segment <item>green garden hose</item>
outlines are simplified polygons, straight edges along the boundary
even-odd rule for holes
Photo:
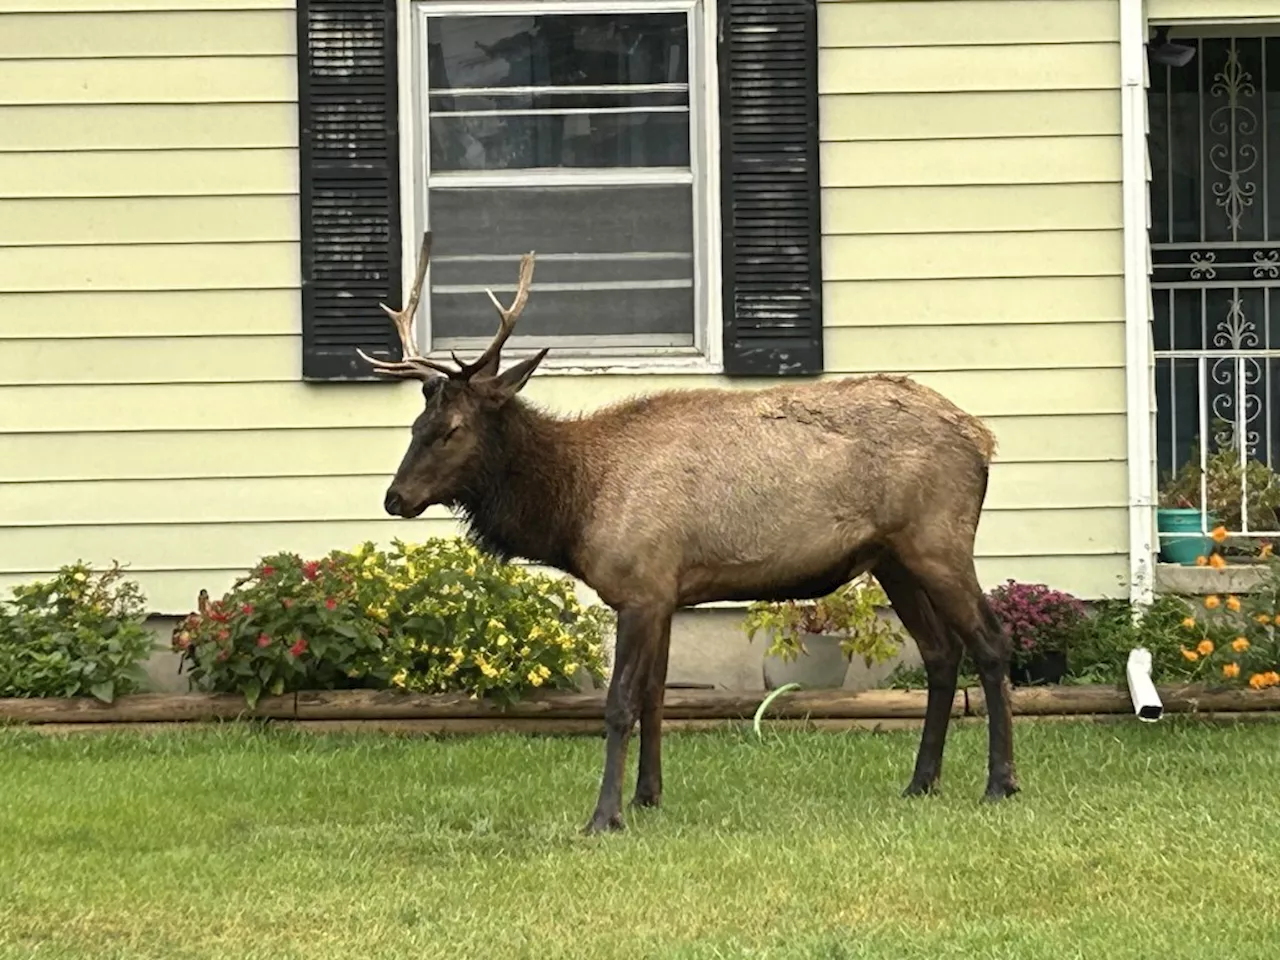
[[[793,682],[784,685],[774,690],[768,694],[761,703],[754,715],[753,727],[757,737],[762,737],[761,726],[761,720],[764,713],[769,704],[779,695],[790,690],[801,688],[801,684]]]

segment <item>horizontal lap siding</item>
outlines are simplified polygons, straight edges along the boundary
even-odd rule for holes
[[[980,574],[987,583],[1007,577],[1044,581],[1091,596],[1121,593],[1127,547],[1124,418],[1124,325],[1118,23],[1117,0],[822,0],[819,5],[826,345],[834,364],[847,371],[888,370],[915,373],[973,412],[988,416],[1001,444],[977,544]],[[1017,423],[1017,437],[1000,426]]]
[[[185,612],[202,586],[217,593],[259,555],[282,548],[317,553],[369,538],[420,537],[458,529],[441,510],[410,526],[380,516],[381,492],[399,457],[421,397],[412,386],[311,388],[300,385],[295,83],[292,3],[267,0],[5,0],[0,12],[0,586],[79,558],[128,562],[161,612]],[[1119,231],[1117,108],[1109,91],[1078,86],[1109,55],[1092,0],[1046,24],[1042,3],[966,2],[822,4],[822,62],[827,354],[833,372],[910,371],[989,421],[1002,446],[979,539],[979,573],[987,584],[1015,574],[1095,594],[1115,591],[1123,539],[1125,432],[1120,278],[1108,265]],[[574,410],[647,390],[711,384],[696,377],[537,377],[528,393],[551,409]],[[1051,72],[1014,49],[1048,30],[1087,59],[1053,60],[1061,78],[1054,89],[1013,90]],[[965,45],[992,51],[997,76],[965,66]],[[948,93],[917,90],[959,67],[970,81]],[[883,93],[862,90],[879,72]],[[957,252],[956,237],[984,253]]]

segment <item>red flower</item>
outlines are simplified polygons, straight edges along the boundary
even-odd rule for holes
[[[251,616],[254,611],[254,605],[247,603],[241,607],[241,611],[243,615],[247,616]]]
[[[220,608],[215,608],[210,612],[209,617],[212,621],[223,623],[227,622],[229,619],[228,615]]]
[[[303,575],[308,580],[314,580],[318,575],[319,567],[319,563],[315,561],[309,561],[303,565]]]
[[[276,572],[274,567],[269,565],[264,565],[261,569],[261,576],[264,578],[272,578]]]
[[[191,642],[189,637],[187,634],[183,633],[176,638],[173,645],[176,649],[185,650],[189,648]]]
[[[331,611],[336,609],[337,603],[335,599],[331,597],[325,599],[325,604],[326,608]]]
[[[308,645],[305,638],[299,637],[297,641],[289,648],[289,652],[295,657],[300,657],[306,650]]]
[[[220,629],[217,634],[217,642],[220,644],[226,643],[229,639],[229,632],[225,629]]]
[[[290,609],[294,602],[292,598],[284,597],[281,602],[285,609]]]
[[[264,633],[259,636],[257,640],[257,647],[264,648],[270,645],[271,641],[270,637]]]
[[[229,651],[225,649],[219,651],[215,658],[217,662],[222,662],[227,660],[229,656]]]

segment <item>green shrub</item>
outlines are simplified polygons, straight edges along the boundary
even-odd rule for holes
[[[0,697],[74,697],[90,695],[105,702],[142,689],[147,682],[142,664],[157,646],[145,623],[145,601],[138,584],[125,578],[118,563],[99,573],[81,561],[61,568],[53,579],[13,587],[13,599],[0,603]]]
[[[878,582],[869,574],[864,574],[815,601],[756,601],[749,605],[742,625],[750,642],[761,630],[769,633],[771,640],[765,654],[787,661],[793,660],[805,651],[803,639],[806,634],[841,635],[841,648],[847,659],[859,654],[868,667],[894,657],[907,633],[896,622],[880,618],[877,610],[889,605],[888,599]]]
[[[204,689],[241,692],[252,705],[265,692],[366,687],[516,697],[532,689],[574,687],[582,677],[603,678],[602,644],[612,614],[601,606],[584,607],[575,596],[571,578],[549,576],[495,560],[460,538],[437,538],[415,546],[395,540],[391,551],[377,550],[371,542],[306,563],[295,554],[281,553],[265,558],[224,597],[188,616],[174,632],[173,645],[189,666],[193,684]]]

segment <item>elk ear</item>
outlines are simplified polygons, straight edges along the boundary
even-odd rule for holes
[[[477,387],[482,383],[487,399],[495,406],[500,406],[521,391],[550,349],[544,348],[536,354],[516,364],[497,376],[478,382]]]

